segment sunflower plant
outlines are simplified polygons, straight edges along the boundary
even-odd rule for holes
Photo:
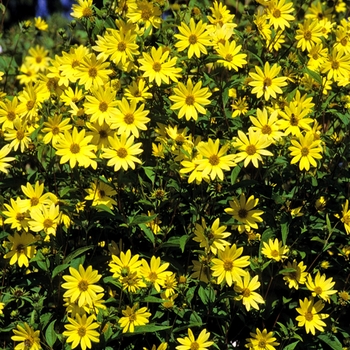
[[[277,350],[288,349],[340,350],[349,348],[350,260],[349,162],[350,156],[350,13],[345,1],[256,0],[249,2],[191,0],[184,4],[163,0],[76,0],[67,19],[57,14],[48,19],[32,18],[11,27],[0,35],[0,241],[0,348],[5,349],[113,349],[192,350],[226,349]],[[3,16],[7,5],[1,5]]]

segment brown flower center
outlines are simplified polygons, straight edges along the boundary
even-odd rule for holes
[[[150,272],[148,276],[148,277],[151,282],[155,282],[157,280],[158,276],[156,272]]]
[[[250,296],[251,294],[250,290],[247,288],[246,287],[243,291],[242,295],[246,298]]]
[[[294,113],[292,113],[290,119],[290,124],[293,126],[298,126],[299,118],[294,115]]]
[[[99,109],[101,112],[105,112],[108,108],[108,104],[105,102],[101,102],[99,105]]]
[[[233,268],[233,264],[232,260],[225,260],[223,264],[223,267],[225,271],[231,271]]]
[[[33,109],[35,102],[31,100],[26,103],[26,107],[28,111],[32,109]]]
[[[35,58],[36,63],[41,63],[42,61],[42,57],[38,56]]]
[[[70,147],[70,149],[71,153],[76,154],[80,152],[80,146],[77,144],[73,143]]]
[[[131,113],[127,113],[124,117],[124,122],[129,125],[132,124],[133,124],[133,123],[135,119],[133,114]]]
[[[25,246],[22,244],[18,244],[16,248],[16,250],[19,254],[23,254],[24,252]]]
[[[192,342],[190,346],[190,350],[198,350],[200,348],[199,344],[195,341],[193,342]]]
[[[303,147],[301,150],[301,155],[305,157],[309,154],[309,149],[307,147]]]
[[[321,287],[317,286],[318,287],[315,287],[314,291],[317,295],[322,294],[323,291]]]
[[[99,190],[98,193],[100,199],[101,197],[101,199],[105,197],[106,195],[105,191],[103,190]]]
[[[85,8],[82,12],[83,17],[88,18],[92,16],[93,14],[93,12],[91,8]]]
[[[247,149],[245,150],[248,155],[254,155],[256,152],[256,147],[253,145],[249,145],[245,148]]]
[[[276,250],[271,250],[271,256],[276,258],[277,257],[279,256],[279,252]]]
[[[16,216],[16,220],[21,221],[25,219],[25,214],[23,213],[17,213]]]
[[[225,60],[229,62],[231,62],[233,59],[233,55],[232,54],[228,54],[225,56]]]
[[[265,134],[270,135],[272,132],[272,130],[270,126],[268,125],[264,125],[261,130],[262,134]]]
[[[33,197],[30,199],[30,203],[31,207],[35,206],[39,204],[39,199],[37,197]]]
[[[44,220],[43,224],[44,228],[47,228],[45,229],[52,227],[53,225],[53,221],[50,219],[48,218]]]
[[[141,16],[141,18],[145,21],[149,20],[152,15],[152,13],[151,9],[147,8],[143,8],[145,9],[142,9]]]
[[[60,130],[58,126],[56,126],[52,128],[52,134],[55,135],[59,134]]]
[[[346,46],[348,42],[347,38],[345,37],[340,40],[341,45]]]
[[[117,155],[119,158],[123,158],[127,157],[128,153],[126,149],[125,148],[121,148],[117,150]]]
[[[11,111],[9,111],[7,115],[7,118],[9,121],[13,121],[16,117],[16,116],[15,112]]]
[[[78,330],[78,332],[77,332],[80,337],[84,337],[86,334],[86,328],[84,327],[79,327]]]
[[[216,155],[211,155],[209,158],[209,163],[213,166],[215,166],[219,164],[220,162],[220,158]]]
[[[89,285],[88,281],[87,281],[83,279],[78,283],[78,287],[81,292],[84,292],[88,290]]]
[[[281,16],[281,11],[280,10],[276,8],[276,9],[273,10],[273,16],[276,18],[280,18]]]
[[[190,44],[192,44],[192,45],[197,43],[197,36],[195,34],[191,34],[188,39]]]
[[[238,215],[240,219],[246,219],[248,215],[248,211],[246,209],[242,208],[238,211]]]
[[[73,60],[71,64],[71,67],[74,68],[80,65],[80,61],[77,60]]]
[[[313,319],[313,314],[311,312],[307,312],[305,315],[305,319],[308,321],[312,321]]]
[[[100,130],[99,132],[100,138],[107,138],[108,135],[106,131],[104,130]]]
[[[119,42],[117,47],[118,51],[122,51],[121,52],[125,51],[127,46],[125,42]]]
[[[311,31],[308,30],[304,32],[304,39],[307,40],[311,40],[312,36],[312,35]]]
[[[339,68],[339,62],[337,61],[333,61],[331,66],[333,70],[334,69],[335,70]]]
[[[25,134],[22,130],[18,130],[16,133],[16,137],[19,141],[20,140],[24,139],[25,135]]]
[[[159,72],[161,69],[161,64],[158,62],[154,62],[152,67],[154,71]]]
[[[195,99],[193,95],[188,95],[186,98],[185,103],[188,105],[193,105],[195,101]]]
[[[90,69],[89,67],[88,73],[90,77],[95,78],[97,75],[97,69],[95,67],[91,67]]]
[[[272,85],[272,81],[269,77],[265,77],[265,79],[263,81],[263,85],[265,89],[270,86]]]

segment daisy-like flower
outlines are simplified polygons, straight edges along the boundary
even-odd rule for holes
[[[110,63],[106,62],[102,59],[97,59],[94,53],[90,56],[85,56],[84,58],[78,67],[75,76],[79,80],[79,84],[84,86],[88,90],[92,87],[97,90],[106,83],[109,79],[109,75],[114,72],[110,69],[109,70]]]
[[[146,116],[149,114],[149,110],[144,110],[145,105],[142,103],[137,109],[137,101],[133,100],[129,103],[127,99],[123,97],[121,101],[117,101],[118,107],[115,115],[111,115],[108,121],[111,129],[117,129],[117,134],[120,135],[125,134],[127,137],[131,134],[137,138],[139,137],[139,130],[147,130],[146,124],[151,120]]]
[[[177,342],[178,342],[182,345],[176,346],[176,350],[191,350],[195,349],[200,350],[206,350],[215,343],[213,341],[209,341],[210,336],[210,332],[207,332],[205,328],[199,334],[198,338],[195,338],[193,333],[191,329],[189,327],[188,330],[188,337],[182,338],[177,338]]]
[[[40,332],[39,330],[35,330],[26,323],[22,324],[24,325],[17,324],[16,329],[12,329],[14,334],[11,338],[14,342],[18,342],[20,343],[16,345],[14,349],[17,350],[39,350],[41,349],[40,342]]]
[[[11,164],[8,163],[11,162],[15,160],[17,158],[11,157],[7,157],[7,156],[11,151],[11,149],[7,144],[0,149],[0,171],[6,174],[8,174],[9,168],[11,168]]]
[[[212,95],[209,91],[208,87],[202,88],[202,82],[200,81],[193,86],[191,78],[187,79],[187,86],[180,82],[179,82],[177,87],[174,90],[175,95],[172,95],[168,98],[175,103],[169,109],[176,110],[180,109],[178,113],[178,118],[181,119],[185,114],[186,120],[190,120],[192,118],[196,121],[198,117],[198,113],[206,114],[206,110],[203,106],[210,104],[210,100],[208,98]]]
[[[33,258],[35,254],[36,250],[34,243],[36,242],[36,238],[32,234],[24,232],[20,235],[19,233],[15,232],[13,236],[8,236],[9,243],[6,243],[10,250],[9,252],[4,255],[4,259],[10,259],[10,265],[17,263],[19,267],[25,266],[28,267],[29,265],[29,259]]]
[[[263,162],[262,156],[273,156],[273,153],[265,149],[270,146],[271,142],[267,137],[261,137],[261,132],[254,132],[254,130],[249,127],[248,134],[249,138],[240,130],[238,130],[238,137],[233,141],[233,145],[237,148],[239,152],[235,154],[235,158],[236,164],[244,160],[244,167],[247,167],[250,162],[252,162],[253,166],[257,168],[259,167],[259,161]]]
[[[32,141],[30,137],[31,133],[28,129],[27,123],[21,119],[17,119],[14,123],[14,129],[7,129],[5,133],[4,134],[5,141],[9,142],[8,146],[16,152],[19,148],[21,153],[23,153],[27,148]]]
[[[139,254],[136,254],[132,256],[130,249],[125,253],[120,251],[120,257],[119,257],[114,254],[112,254],[112,262],[109,263],[111,273],[113,273],[113,277],[117,279],[121,279],[120,278],[134,273],[138,273],[142,262],[139,259]]]
[[[224,251],[218,251],[218,258],[213,258],[211,268],[213,277],[217,277],[217,283],[220,284],[224,281],[230,286],[240,280],[240,276],[244,276],[245,272],[243,268],[248,266],[251,263],[249,262],[250,256],[241,256],[243,252],[243,247],[237,248],[236,244],[233,244],[231,247],[227,246]]]
[[[92,206],[97,206],[101,204],[106,206],[111,209],[113,209],[113,205],[115,205],[118,203],[110,196],[114,196],[118,193],[110,186],[106,183],[101,181],[94,180],[96,181],[92,183],[90,188],[85,190],[86,191],[88,195],[83,199],[87,200],[91,200],[92,202]]]
[[[50,205],[52,202],[50,198],[50,194],[48,193],[44,194],[44,183],[39,184],[41,183],[37,180],[34,186],[34,187],[29,183],[28,183],[24,186],[23,184],[21,187],[23,193],[28,199],[25,200],[21,203],[23,203],[23,207],[25,210],[29,210],[31,212],[32,209],[41,209],[43,205]]]
[[[27,204],[26,200],[23,200],[18,197],[15,201],[13,198],[10,198],[11,205],[4,203],[4,208],[5,206],[6,211],[3,211],[3,214],[7,217],[4,221],[5,224],[11,224],[11,229],[15,229],[19,231],[23,229],[28,232],[28,220],[29,218],[26,206]]]
[[[72,11],[70,14],[72,17],[80,19],[83,18],[89,18],[93,16],[94,12],[92,7],[93,1],[94,0],[77,0],[78,3],[72,5]]]
[[[327,302],[330,302],[330,296],[337,293],[337,290],[333,289],[333,287],[335,284],[332,277],[326,279],[326,275],[324,274],[321,275],[319,271],[318,271],[314,279],[314,281],[309,273],[306,283],[306,287],[311,291],[312,291],[312,296],[315,297],[317,296]]]
[[[145,325],[149,322],[149,318],[152,314],[148,312],[146,307],[139,308],[141,309],[136,310],[138,306],[136,303],[131,309],[128,305],[125,310],[122,310],[123,317],[121,317],[118,321],[118,322],[123,329],[122,333],[130,332],[128,333],[133,333],[135,329],[135,326],[140,326]]]
[[[129,101],[133,101],[134,100],[137,102],[145,102],[146,99],[151,99],[153,95],[151,94],[153,93],[148,92],[149,88],[147,85],[146,87],[145,80],[141,78],[136,80],[138,81],[133,81],[124,91],[124,95]]]
[[[109,159],[107,163],[108,166],[114,166],[114,170],[117,171],[122,168],[126,171],[130,167],[131,169],[135,169],[135,163],[141,163],[140,159],[135,156],[143,152],[141,148],[142,143],[138,143],[134,144],[134,137],[132,134],[128,139],[125,133],[121,135],[120,140],[118,137],[114,137],[109,136],[108,138],[111,148],[103,149],[102,158]]]
[[[292,164],[299,162],[299,169],[302,171],[304,168],[308,172],[311,164],[313,167],[317,167],[317,163],[315,159],[322,159],[322,154],[321,156],[322,150],[321,145],[322,141],[314,138],[314,134],[310,132],[304,135],[300,134],[298,141],[293,139],[291,141],[292,145],[294,145],[287,148],[291,151],[290,155],[293,156],[291,163]]]
[[[223,239],[228,238],[231,234],[230,232],[226,232],[227,226],[220,226],[220,220],[221,219],[217,218],[209,229],[206,224],[204,218],[202,218],[202,225],[196,223],[194,232],[195,236],[193,240],[199,243],[201,248],[205,248],[207,252],[211,251],[213,254],[217,254],[217,250],[224,250],[226,246],[231,244]]]
[[[37,29],[42,31],[46,31],[48,29],[48,25],[46,21],[39,16],[34,18],[34,24]]]
[[[174,34],[175,38],[179,40],[175,45],[179,52],[183,51],[188,48],[188,57],[190,58],[194,55],[199,58],[203,52],[206,56],[207,52],[207,47],[212,45],[209,32],[206,29],[207,24],[202,22],[202,19],[196,24],[193,18],[191,17],[189,26],[183,22],[178,27],[180,34]]]
[[[308,272],[305,272],[305,271],[307,267],[303,262],[297,263],[295,259],[294,259],[292,263],[287,261],[287,265],[283,267],[286,269],[294,269],[294,271],[288,272],[283,272],[283,278],[290,289],[294,288],[298,290],[300,284],[305,284],[306,280],[307,275],[308,277]]]
[[[264,72],[260,67],[256,66],[255,69],[257,73],[248,73],[253,80],[248,85],[253,86],[252,93],[257,95],[258,99],[263,95],[266,101],[270,99],[270,97],[277,98],[277,94],[282,94],[283,92],[281,88],[282,87],[287,85],[287,77],[275,77],[280,73],[281,67],[275,64],[270,68],[269,62],[266,62],[264,66]]]
[[[35,47],[31,47],[28,52],[28,56],[25,57],[25,64],[29,65],[31,67],[37,72],[41,71],[41,72],[45,71],[48,67],[49,66],[50,58],[48,55],[49,51],[44,48],[44,47],[37,45]]]
[[[155,4],[149,1],[145,0],[141,0],[136,2],[135,6],[130,6],[128,2],[128,10],[126,16],[129,20],[129,21],[133,23],[137,23],[142,26],[146,29],[151,26],[155,28],[159,28],[162,22],[161,18],[162,12],[160,8]]]
[[[269,1],[267,9],[267,15],[271,26],[272,26],[276,29],[281,28],[283,31],[286,27],[290,27],[290,22],[296,19],[291,13],[294,11],[293,2],[286,2],[286,0],[273,0]]]
[[[320,314],[324,306],[323,302],[319,299],[315,304],[313,298],[309,299],[305,297],[304,300],[299,300],[300,307],[295,309],[300,315],[296,317],[296,321],[298,321],[298,326],[301,327],[305,326],[306,333],[312,333],[312,335],[315,335],[317,329],[323,333],[326,323],[322,320],[330,316],[327,314]]]
[[[268,242],[269,243],[263,242],[263,248],[261,249],[261,253],[267,257],[269,259],[275,260],[276,261],[280,261],[286,258],[287,258],[287,254],[289,250],[290,249],[286,246],[282,246],[282,242],[280,242],[276,237],[274,241],[270,238]]]
[[[333,50],[324,63],[320,66],[321,72],[323,74],[327,73],[327,80],[331,80],[336,81],[343,79],[347,79],[350,74],[350,55],[345,53],[334,48]]]
[[[99,326],[98,322],[94,322],[96,316],[94,315],[89,316],[88,318],[86,314],[81,316],[76,312],[75,319],[68,317],[69,324],[65,325],[66,330],[61,334],[67,338],[67,343],[72,343],[70,348],[75,349],[79,344],[82,350],[91,349],[92,347],[92,342],[97,343],[99,342],[100,333],[96,330]]]
[[[236,46],[236,42],[234,40],[230,42],[226,41],[224,45],[221,43],[218,44],[217,52],[220,57],[217,61],[218,64],[222,65],[229,70],[234,69],[232,70],[238,71],[238,68],[242,68],[247,63],[246,59],[247,55],[241,52],[242,45]]]
[[[228,7],[222,3],[215,0],[212,7],[210,7],[211,12],[212,16],[208,15],[207,17],[211,25],[217,26],[218,25],[222,27],[223,25],[228,24],[234,29],[237,25],[233,22],[235,15],[230,13],[230,10],[226,8]]]
[[[64,137],[64,132],[65,130],[69,131],[72,127],[70,123],[70,119],[68,118],[62,120],[62,115],[57,114],[53,117],[48,117],[48,121],[43,123],[43,126],[42,131],[45,135],[42,141],[46,144],[49,144],[51,141],[54,146],[63,135]]]
[[[256,333],[250,333],[251,338],[247,338],[246,341],[249,342],[245,345],[248,349],[253,350],[276,350],[275,346],[278,346],[279,344],[280,343],[276,342],[276,338],[273,336],[274,334],[273,332],[269,332],[265,329],[261,332],[257,327],[256,329]]]
[[[244,276],[235,283],[234,290],[240,294],[233,299],[238,300],[242,300],[243,304],[248,312],[252,308],[259,310],[259,303],[264,303],[262,296],[255,291],[260,287],[260,283],[258,280],[258,275],[255,275],[252,279],[249,272],[245,272]]]
[[[109,87],[103,87],[101,86],[96,89],[92,88],[91,91],[93,96],[87,95],[85,97],[86,101],[83,106],[86,114],[90,115],[90,122],[98,121],[99,125],[102,125],[104,121],[107,121],[107,119],[115,117],[117,114],[117,108],[118,102],[116,99],[116,92]]]
[[[114,138],[115,132],[115,130],[112,130],[109,125],[105,122],[101,125],[100,126],[98,122],[92,123],[86,122],[86,125],[88,129],[87,135],[92,137],[91,141],[90,143],[96,146],[98,150],[110,147],[110,143],[109,142],[108,137],[110,137]]]
[[[153,47],[151,49],[151,55],[145,52],[142,53],[143,57],[142,59],[137,59],[140,65],[139,70],[144,71],[143,76],[149,78],[149,82],[155,81],[158,86],[160,86],[162,82],[169,84],[170,80],[177,82],[177,78],[180,77],[181,68],[177,68],[175,67],[177,60],[176,56],[168,60],[170,52],[169,50],[163,50],[162,46],[157,48]]]
[[[273,143],[281,139],[285,134],[280,129],[278,122],[278,111],[274,110],[269,117],[266,107],[261,110],[257,107],[256,116],[258,117],[250,116],[249,117],[254,126],[250,127],[253,131],[258,132],[267,137],[267,139]]]
[[[295,38],[298,42],[297,43],[297,48],[301,47],[302,51],[308,50],[306,51],[310,52],[312,48],[312,47],[318,44],[321,44],[322,29],[318,22],[318,21],[307,20],[303,22],[305,23],[298,23],[299,29],[296,30],[296,34]]]
[[[70,275],[64,275],[63,278],[66,282],[62,284],[62,288],[67,289],[67,290],[62,297],[70,298],[70,302],[77,302],[80,307],[87,305],[93,308],[94,302],[97,298],[97,293],[101,293],[105,290],[100,286],[94,284],[99,281],[101,277],[98,273],[98,271],[93,269],[91,265],[85,270],[83,266],[80,263],[78,270],[72,267],[69,267]]]
[[[349,202],[347,198],[344,204],[342,204],[342,211],[341,215],[338,214],[334,215],[342,220],[340,221],[344,223],[344,227],[347,234],[350,235],[350,217]]]
[[[4,130],[8,128],[13,129],[14,129],[14,121],[18,119],[25,111],[25,107],[23,105],[20,107],[18,99],[15,95],[14,98],[10,100],[6,98],[4,101],[0,101],[0,125],[2,125],[2,129]]]
[[[56,155],[61,156],[60,164],[63,164],[69,162],[71,168],[74,168],[76,165],[85,167],[86,168],[90,166],[94,169],[98,168],[97,167],[97,162],[93,160],[96,156],[94,152],[96,148],[95,146],[90,144],[92,136],[85,136],[85,129],[82,129],[79,133],[77,128],[75,126],[71,135],[66,129],[64,132],[64,136],[62,136],[54,146],[57,150],[56,151]]]
[[[203,159],[199,159],[194,162],[198,164],[197,171],[201,171],[203,177],[210,176],[211,180],[213,180],[217,177],[223,181],[224,177],[223,170],[229,171],[228,170],[236,165],[235,160],[235,155],[231,154],[227,155],[226,154],[230,146],[228,143],[220,148],[220,140],[216,138],[215,142],[211,139],[209,139],[208,142],[200,142],[197,147],[199,154],[203,156]]]
[[[197,279],[207,284],[211,279],[211,272],[209,264],[210,262],[208,258],[203,256],[199,256],[199,261],[195,260],[192,260],[192,264],[193,264],[191,277],[195,279]]]
[[[252,209],[258,205],[259,200],[252,195],[246,200],[245,193],[242,193],[239,198],[233,198],[233,200],[229,202],[230,208],[226,208],[225,211],[228,214],[233,216],[239,223],[238,229],[241,234],[244,230],[248,231],[252,228],[257,229],[258,227],[257,223],[264,221],[260,216],[264,213],[262,210]]]
[[[246,115],[248,111],[249,107],[249,106],[246,100],[246,96],[242,97],[244,98],[239,97],[238,99],[234,100],[231,106],[233,110],[232,114],[232,118],[236,118],[237,116]]]
[[[148,262],[144,259],[142,259],[142,265],[140,268],[140,272],[141,276],[146,280],[144,281],[150,282],[159,293],[162,286],[163,287],[168,276],[169,276],[173,273],[165,270],[171,265],[168,262],[162,263],[160,257],[152,256],[149,266]]]

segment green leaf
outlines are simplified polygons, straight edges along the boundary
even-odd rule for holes
[[[45,338],[48,345],[52,348],[55,343],[57,339],[57,337],[56,333],[54,329],[54,327],[56,320],[53,320],[49,325],[46,330],[45,334]]]
[[[170,329],[173,327],[171,326],[158,326],[154,324],[148,324],[144,326],[135,326],[135,329],[133,333],[125,333],[122,335],[128,336],[136,334],[149,333],[154,333],[156,332],[165,330]]]
[[[93,207],[96,208],[98,210],[102,211],[107,212],[113,216],[115,216],[115,214],[107,205],[103,204],[99,204],[99,205]]]
[[[142,167],[145,172],[146,176],[151,180],[152,184],[154,183],[155,179],[155,172],[153,171],[153,167]]]
[[[314,71],[309,69],[310,68],[304,68],[304,72],[306,73],[319,84],[322,85],[322,79],[320,75]]]
[[[342,350],[343,348],[341,343],[338,339],[334,334],[327,333],[323,333],[318,335],[318,338],[329,346],[331,349],[336,350]]]
[[[285,347],[284,346],[284,350],[294,350],[300,341],[299,340],[290,344]]]
[[[139,224],[139,226],[145,234],[148,239],[149,239],[152,244],[156,243],[155,242],[155,238],[154,234],[151,229],[144,224]]]
[[[287,268],[280,270],[279,273],[280,274],[294,272],[296,272],[296,269],[294,268]]]
[[[283,215],[281,219],[281,225],[282,241],[283,245],[286,245],[287,238],[289,231],[289,221],[287,216],[285,215]]]
[[[52,272],[52,278],[53,278],[61,272],[65,270],[68,266],[69,268],[69,264],[64,264],[56,266]]]
[[[131,218],[131,223],[130,221],[129,226],[137,225],[147,223],[153,221],[157,216],[157,214],[155,214],[150,216],[146,215],[138,215]]]
[[[234,167],[231,173],[231,183],[232,185],[236,183],[237,178],[241,170],[241,166],[236,165],[238,166]]]
[[[184,235],[180,237],[179,244],[180,248],[182,252],[183,253],[185,249],[185,246],[189,238],[189,236],[188,235]]]
[[[83,247],[76,250],[69,254],[63,261],[64,264],[68,264],[69,263],[75,258],[89,250],[93,249],[95,247],[92,245],[84,247]]]

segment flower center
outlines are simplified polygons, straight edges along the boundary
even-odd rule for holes
[[[245,150],[248,155],[254,155],[256,152],[256,147],[253,145],[249,145],[245,148],[247,149]]]
[[[186,98],[185,103],[188,105],[193,105],[195,101],[195,99],[193,95],[188,95]]]
[[[213,166],[215,166],[219,164],[220,162],[220,158],[216,155],[211,155],[209,159],[209,163]]]
[[[261,130],[262,134],[265,134],[270,135],[272,132],[272,130],[270,126],[268,125],[264,125]]]
[[[281,16],[281,11],[280,10],[276,8],[275,10],[274,8],[273,15],[275,18],[280,18]]]
[[[104,130],[100,130],[99,132],[100,138],[107,138],[108,135],[106,131]]]
[[[233,55],[232,54],[228,54],[225,56],[225,60],[229,62],[231,62],[233,58]]]
[[[259,340],[258,347],[258,348],[265,349],[267,344],[265,340],[261,339],[263,340]]]
[[[74,68],[80,65],[80,61],[77,60],[73,60],[71,64],[71,67]]]
[[[27,336],[27,337],[24,342],[25,349],[26,348],[31,348],[33,346],[34,342],[34,340],[32,336],[28,335]]]
[[[95,67],[91,67],[88,71],[89,76],[93,78],[97,76],[97,69]]]
[[[263,82],[263,85],[265,89],[270,86],[272,85],[272,80],[270,78],[266,77]]]
[[[132,322],[136,321],[137,318],[136,314],[131,314],[129,317],[129,321]]]
[[[119,158],[123,158],[127,157],[128,153],[126,149],[125,148],[121,148],[117,150],[117,155]]]
[[[18,253],[23,254],[24,252],[24,248],[26,247],[22,244],[18,244],[16,248],[16,250]]]
[[[125,51],[127,46],[125,42],[121,41],[123,42],[119,42],[117,47],[118,51],[122,51],[121,52]]]
[[[105,102],[101,102],[99,105],[99,109],[101,112],[105,112],[108,108],[108,104]]]
[[[156,281],[158,277],[156,272],[150,272],[148,277],[151,282],[155,282]]]
[[[25,135],[23,131],[22,130],[18,130],[16,133],[16,136],[18,140],[22,140],[23,139]]]
[[[345,37],[340,40],[341,45],[346,46],[348,42],[346,38]]]
[[[16,117],[16,116],[15,112],[11,111],[9,111],[7,115],[7,118],[9,121],[13,121]]]
[[[86,334],[86,328],[84,327],[79,327],[78,330],[78,332],[77,332],[80,337],[84,337]]]
[[[77,144],[73,143],[70,147],[70,149],[71,153],[76,154],[80,152],[80,146]]]
[[[146,21],[149,20],[149,19],[152,15],[152,11],[148,8],[144,8],[143,10],[142,8],[142,12],[141,15],[142,19]]]
[[[290,120],[290,124],[293,126],[298,126],[299,118],[297,118],[292,112]]]
[[[28,111],[32,109],[33,109],[35,102],[31,100],[26,103],[26,107]]]
[[[233,263],[232,260],[225,260],[223,266],[224,270],[227,271],[232,271],[233,267]]]
[[[104,190],[100,190],[99,189],[98,194],[101,199],[104,197],[105,197],[106,194]]]
[[[188,39],[190,44],[194,45],[195,44],[197,43],[197,36],[195,34],[191,34]]]
[[[25,219],[25,214],[23,213],[17,213],[16,216],[16,220],[21,221]]]
[[[92,16],[93,14],[93,13],[92,9],[88,8],[85,8],[82,12],[83,17],[88,18]]]
[[[312,35],[311,31],[308,30],[304,32],[304,39],[307,40],[311,40],[312,36]]]
[[[38,56],[37,56],[35,60],[36,60],[36,63],[41,63],[42,61],[42,57]]]
[[[347,224],[350,224],[350,216],[348,215],[344,215],[344,217],[342,219],[343,222]]]
[[[305,315],[305,319],[308,321],[312,321],[313,319],[313,314],[311,312],[307,312]]]
[[[271,250],[271,256],[275,258],[279,256],[279,252],[276,250]]]
[[[248,211],[245,209],[243,208],[238,211],[238,215],[240,219],[243,219],[247,218],[248,214]]]
[[[309,149],[307,147],[303,147],[301,150],[301,155],[305,157],[309,154]]]
[[[333,61],[331,66],[333,67],[331,68],[335,70],[339,68],[339,62],[337,61]]]
[[[314,291],[317,295],[322,294],[323,291],[321,287],[317,286],[318,287],[315,287]]]
[[[195,341],[196,342],[192,342],[190,346],[190,350],[198,350],[200,348],[198,343]]]
[[[318,60],[318,54],[316,53],[312,55],[312,57],[314,60]]]
[[[247,288],[246,287],[243,291],[242,295],[246,298],[250,296],[251,294],[250,290]]]
[[[124,117],[124,122],[129,125],[132,124],[133,124],[133,123],[135,119],[133,114],[131,113],[127,113]]]
[[[37,197],[33,197],[30,199],[30,203],[31,207],[36,206],[38,203],[39,205],[39,199]]]
[[[161,64],[158,62],[154,62],[152,67],[154,71],[159,72],[161,69]]]
[[[50,219],[48,218],[44,220],[43,224],[44,228],[49,228],[53,226],[53,221]]]
[[[83,279],[81,280],[80,281],[78,285],[79,290],[82,292],[84,292],[88,290],[89,285],[88,281],[87,281]]]
[[[59,134],[60,130],[59,127],[56,126],[52,128],[52,134],[55,135]]]
[[[175,141],[177,145],[182,145],[185,141],[185,137],[181,134],[179,135],[177,135]]]

